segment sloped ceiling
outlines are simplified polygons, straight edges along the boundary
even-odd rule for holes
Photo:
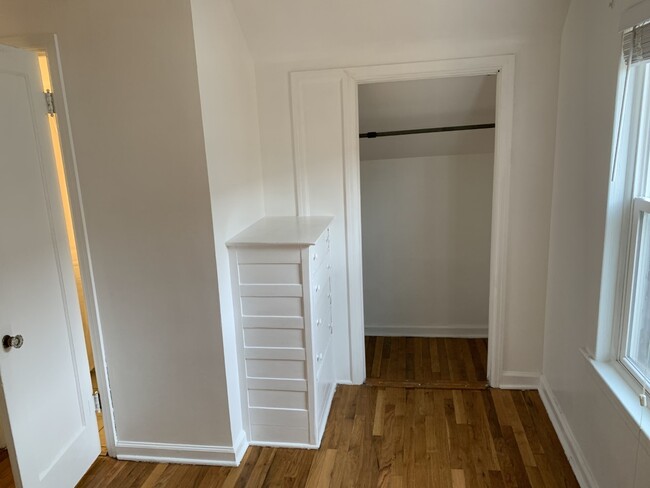
[[[325,58],[359,46],[390,49],[406,48],[410,45],[446,41],[464,36],[485,40],[527,37],[533,34],[559,36],[570,0],[232,0],[253,56],[259,62],[287,62],[310,58]]]

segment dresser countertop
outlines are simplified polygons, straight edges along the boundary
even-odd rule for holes
[[[307,217],[264,217],[226,242],[227,247],[265,245],[313,245],[333,220],[333,217],[325,216],[311,216]]]

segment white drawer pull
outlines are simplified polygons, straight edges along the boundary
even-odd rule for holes
[[[317,328],[318,327],[322,324],[322,320],[321,319],[317,319],[316,324]]]
[[[318,254],[316,253],[314,253],[313,258],[314,261],[317,260],[318,256]]]
[[[316,285],[315,290],[316,293],[318,293],[321,287],[319,286],[321,285]]]
[[[323,355],[324,354],[320,353],[316,356],[316,361],[318,362],[322,361],[323,357]]]

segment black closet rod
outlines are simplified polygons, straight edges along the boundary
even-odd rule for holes
[[[415,129],[407,130],[363,133],[359,134],[359,138],[373,138],[391,136],[397,136],[411,134],[420,134],[429,133],[446,132],[472,130],[495,128],[495,123],[489,124],[478,124],[474,125],[452,126],[432,128]]]

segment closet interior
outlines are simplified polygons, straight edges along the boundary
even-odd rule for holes
[[[496,76],[484,76],[455,77],[366,84],[359,87],[360,162],[364,306],[367,383],[378,385],[403,385],[441,387],[487,387],[487,355],[496,91]]]

